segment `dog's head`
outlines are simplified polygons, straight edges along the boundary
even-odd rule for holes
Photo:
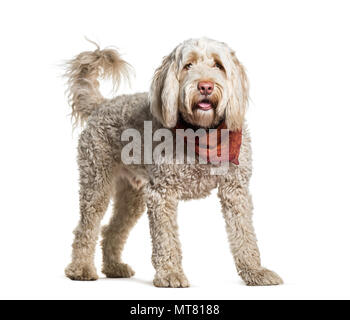
[[[176,126],[180,114],[185,121],[199,127],[207,128],[216,126],[225,118],[227,128],[234,131],[242,128],[248,97],[248,81],[243,67],[236,57],[234,52],[224,43],[203,38],[201,39],[191,39],[184,42],[175,48],[170,55],[164,58],[162,64],[155,72],[150,91],[150,104],[152,113],[166,128],[172,128]]]

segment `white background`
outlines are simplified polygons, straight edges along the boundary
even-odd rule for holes
[[[350,201],[350,150],[349,145],[350,97],[349,84],[350,76],[349,1],[218,1],[76,1],[2,1],[0,5],[1,61],[0,77],[1,85],[1,145],[0,298],[214,299],[350,298]],[[151,263],[151,250],[148,223],[146,213],[132,232],[123,257],[137,272],[133,279],[112,280],[103,278],[96,282],[74,282],[65,278],[63,272],[70,259],[72,232],[78,221],[78,172],[76,162],[76,147],[79,130],[72,130],[60,63],[84,50],[94,49],[83,37],[88,37],[104,46],[115,45],[135,68],[136,74],[131,90],[124,86],[120,92],[147,91],[154,71],[163,57],[180,42],[188,38],[206,36],[226,42],[236,51],[238,57],[246,67],[251,84],[251,101],[248,118],[253,141],[254,170],[251,186],[255,207],[254,222],[264,265],[279,273],[286,283],[278,287],[245,287],[236,273],[229,249],[216,192],[209,198],[180,204],[179,221],[184,258],[184,269],[192,285],[189,289],[157,289],[151,284],[154,273]],[[101,251],[97,247],[96,264],[100,271]],[[104,222],[108,221],[109,211]]]

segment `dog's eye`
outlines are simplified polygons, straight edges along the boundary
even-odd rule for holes
[[[224,69],[222,65],[220,63],[216,62],[215,65],[215,67],[221,69],[219,70],[223,70]]]
[[[192,66],[192,63],[188,63],[190,64],[186,64],[184,68],[185,70],[189,70]]]

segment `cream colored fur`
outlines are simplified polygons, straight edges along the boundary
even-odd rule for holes
[[[135,272],[121,260],[122,251],[130,231],[147,207],[153,246],[152,262],[156,272],[153,285],[160,287],[188,287],[189,283],[182,267],[182,257],[177,224],[177,207],[180,200],[199,199],[207,196],[217,187],[232,253],[238,272],[247,285],[272,285],[281,284],[282,280],[277,274],[262,267],[252,222],[252,203],[248,188],[252,169],[250,139],[244,120],[248,94],[248,84],[244,69],[233,52],[226,44],[205,38],[188,40],[176,47],[172,53],[164,59],[162,65],[156,70],[149,95],[145,93],[119,96],[109,100],[102,97],[98,90],[98,76],[111,76],[117,83],[122,75],[127,76],[128,66],[115,50],[99,50],[81,53],[69,63],[67,72],[73,115],[77,120],[86,123],[79,140],[78,153],[78,162],[80,170],[80,222],[76,229],[71,263],[66,269],[66,275],[72,280],[96,280],[98,276],[94,264],[94,252],[100,229],[100,224],[111,198],[115,201],[110,223],[102,230],[103,272],[107,277],[131,277]],[[155,163],[146,165],[124,165],[121,160],[121,151],[125,143],[121,141],[121,134],[125,129],[136,128],[143,134],[144,121],[152,121],[153,131],[164,127],[171,128],[176,125],[179,115],[189,122],[201,127],[215,127],[223,118],[231,131],[244,128],[239,167],[231,163],[227,175],[211,175],[212,164],[199,164],[196,158],[195,164],[164,164],[161,159],[154,159]],[[206,114],[192,107],[200,98],[196,84],[204,79],[216,83],[212,98],[217,107]]]

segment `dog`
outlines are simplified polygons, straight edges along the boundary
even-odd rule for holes
[[[108,278],[127,278],[134,275],[134,271],[121,260],[122,251],[130,231],[147,207],[153,248],[152,263],[156,272],[153,282],[156,287],[184,288],[190,286],[182,267],[182,255],[178,236],[177,209],[179,200],[199,199],[207,196],[217,187],[232,253],[238,273],[246,284],[251,286],[283,284],[282,279],[275,273],[261,266],[260,256],[252,221],[252,202],[249,190],[249,181],[252,173],[251,142],[245,121],[249,87],[245,70],[230,47],[224,43],[205,38],[187,40],[177,46],[162,62],[153,77],[149,93],[140,93],[118,96],[112,99],[106,99],[100,94],[98,78],[111,78],[117,86],[123,78],[128,78],[131,71],[130,65],[124,61],[116,50],[110,49],[83,52],[68,62],[66,73],[73,119],[84,126],[79,139],[78,152],[78,162],[80,173],[80,221],[74,232],[75,238],[73,244],[72,261],[65,270],[66,276],[73,280],[97,280],[98,276],[94,264],[95,247],[99,236],[100,224],[111,199],[114,203],[113,213],[108,225],[102,228],[103,272]],[[157,130],[172,130],[178,126],[202,129],[206,132],[224,125],[227,130],[240,138],[235,150],[235,161],[226,161],[226,174],[213,174],[212,170],[218,167],[217,163],[201,163],[199,155],[195,153],[189,163],[176,163],[176,159],[165,161],[153,156],[146,155],[145,123],[150,124],[153,135]],[[122,133],[131,128],[136,129],[141,137],[139,144],[140,149],[138,156],[150,159],[147,163],[125,163],[122,158],[123,148],[127,145]]]

